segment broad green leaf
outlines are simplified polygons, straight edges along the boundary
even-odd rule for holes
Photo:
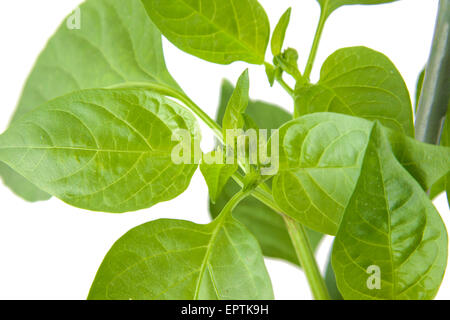
[[[159,202],[169,200],[179,195],[186,189],[197,166],[193,164],[176,164],[171,154],[180,143],[172,138],[181,128],[190,134],[190,139],[195,142],[199,140],[199,133],[194,116],[174,102],[155,93],[136,89],[90,89],[69,94],[51,101],[33,110],[13,123],[9,129],[0,136],[0,159],[45,191],[74,206],[96,211],[117,212],[126,212],[150,207]]]
[[[240,129],[244,128],[245,120],[242,115],[245,111],[248,105],[249,101],[249,79],[248,70],[245,70],[243,74],[238,78],[237,84],[229,101],[225,110],[222,122],[222,126],[224,138],[226,137],[226,130],[233,129]]]
[[[289,122],[280,128],[280,172],[274,177],[273,188],[273,193],[275,200],[284,212],[305,225],[317,231],[332,235],[336,234],[345,207],[352,193],[359,175],[364,150],[367,144],[371,126],[371,122],[358,118],[332,113],[318,113],[301,117]]]
[[[258,240],[259,243],[265,256],[280,258],[298,264],[298,260],[284,222],[280,215],[253,197],[249,197],[240,202],[233,212],[234,217],[246,226]],[[286,111],[277,106],[263,102],[250,100],[246,112],[256,123],[259,128],[264,129],[276,129],[293,117]],[[210,212],[213,218],[217,217],[225,205],[240,188],[233,180],[229,180],[225,186],[223,191],[219,196],[215,204],[210,202]],[[233,85],[227,81],[223,81],[220,103],[217,115],[217,121],[221,123],[228,102],[233,92]],[[312,246],[315,250],[323,235],[308,229],[308,234]]]
[[[39,57],[26,83],[20,100],[12,121],[13,123],[27,112],[52,99],[80,89],[100,88],[128,82],[156,82],[180,89],[168,72],[164,60],[160,33],[148,17],[140,0],[87,0],[80,7],[81,20],[80,29],[69,29],[65,20],[50,40]],[[30,201],[47,200],[50,196],[33,185],[5,165],[0,164],[0,174],[3,178],[6,185],[23,198]]]
[[[231,177],[238,169],[237,163],[227,164],[225,157],[222,151],[213,151],[203,156],[203,160],[200,166],[200,170],[202,173],[208,186],[209,194],[210,198],[213,203],[215,202],[218,196],[222,191],[228,181]],[[212,163],[208,163],[204,158],[215,159],[219,160]]]
[[[297,88],[296,95],[295,116],[318,112],[331,112],[342,113],[371,120],[378,120],[385,126],[404,133],[409,136],[414,136],[414,128],[411,102],[407,88],[400,74],[390,60],[382,54],[373,50],[363,47],[352,47],[338,50],[327,59],[322,67],[320,81],[315,85]]]
[[[335,10],[342,6],[347,5],[370,5],[388,3],[397,1],[399,0],[318,0],[319,3],[326,17],[327,17]]]
[[[159,220],[146,223],[131,230],[116,242],[106,256],[98,271],[87,299],[154,300],[194,300],[241,299],[273,299],[273,292],[270,279],[265,267],[262,254],[257,242],[244,227],[230,216],[226,216],[207,225],[199,225],[191,222],[178,220]]]
[[[271,49],[273,56],[276,56],[280,54],[283,46],[287,28],[289,24],[291,12],[291,8],[289,8],[281,17],[273,32],[272,38],[271,41]]]
[[[424,299],[432,299],[437,292],[443,278],[447,261],[447,232],[439,214],[423,190],[394,157],[388,142],[379,124],[375,124],[365,154],[361,173],[357,185],[348,205],[335,241],[332,256],[332,264],[335,271],[339,289],[345,299],[403,299],[407,300]]]
[[[181,50],[205,60],[220,64],[227,64],[237,61],[243,61],[254,64],[263,64],[270,35],[270,27],[268,18],[262,6],[255,0],[143,0],[142,1],[150,17],[165,37]]]
[[[280,172],[274,177],[273,192],[275,200],[285,213],[314,230],[332,235],[336,234],[346,206],[353,192],[361,170],[362,161],[371,128],[372,122],[360,118],[331,113],[316,113],[300,117],[287,123],[280,128]],[[389,137],[395,156],[416,180],[420,182],[425,190],[433,183],[445,175],[450,167],[450,148],[446,148],[424,144],[389,129],[384,129]]]

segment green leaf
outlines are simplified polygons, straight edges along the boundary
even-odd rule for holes
[[[153,300],[158,299],[169,300],[246,299],[273,299],[273,292],[270,279],[265,267],[262,254],[257,242],[244,227],[230,216],[226,216],[207,225],[201,225],[179,220],[157,220],[138,226],[127,233],[115,243],[106,256],[97,274],[87,299]]]
[[[280,215],[253,197],[248,197],[240,202],[233,211],[233,216],[248,228],[257,239],[265,256],[273,257],[283,259],[299,265],[297,257],[284,222]],[[264,129],[276,129],[283,124],[292,118],[288,112],[277,106],[263,102],[250,100],[246,112],[256,123],[259,128]],[[213,218],[217,217],[225,205],[235,193],[241,189],[233,180],[229,180],[224,189],[217,199],[215,203],[210,203],[210,212]],[[217,119],[219,124],[223,118],[227,104],[233,92],[233,85],[227,81],[223,81],[220,103],[217,115]],[[322,234],[307,229],[311,245],[315,249],[322,238]]]
[[[338,50],[328,58],[322,66],[320,81],[315,85],[297,88],[296,92],[295,116],[318,112],[337,112],[360,117],[370,120],[378,120],[385,126],[404,133],[409,136],[414,136],[414,128],[411,102],[407,88],[400,74],[390,60],[382,54],[373,50],[363,47],[352,47]]]
[[[193,164],[176,164],[171,154],[180,143],[172,139],[181,128],[189,134],[189,141],[199,142],[199,132],[194,116],[176,103],[155,93],[136,89],[90,89],[69,94],[51,101],[35,109],[13,123],[11,127],[0,136],[0,159],[45,191],[74,206],[95,211],[124,212],[147,208],[159,202],[169,200],[179,195],[186,189],[197,166]]]
[[[388,142],[380,126],[375,124],[365,153],[362,170],[357,185],[345,212],[341,226],[336,237],[332,255],[332,264],[335,271],[338,287],[345,299],[432,299],[437,292],[443,278],[447,261],[447,232],[439,214],[420,186],[399,163],[393,155]]]
[[[332,266],[331,259],[331,257],[332,249],[329,254],[328,260],[325,273],[324,279],[331,299],[334,300],[343,300],[343,298],[337,286],[335,273]]]
[[[318,0],[323,12],[324,12],[325,16],[329,16],[332,12],[342,6],[347,5],[370,5],[388,3],[397,1],[399,0]]]
[[[227,164],[225,157],[222,151],[213,151],[203,156],[203,160],[200,165],[200,169],[203,175],[208,186],[209,194],[211,201],[214,203],[221,192],[230,178],[238,169],[237,163]],[[212,163],[208,163],[205,158],[219,160]]]
[[[268,80],[271,87],[272,87],[275,81],[276,70],[273,65],[266,63],[263,65],[265,66],[265,70],[267,77]]]
[[[281,17],[273,32],[272,38],[271,41],[271,49],[273,56],[276,56],[280,54],[283,46],[287,28],[289,24],[291,12],[291,8],[289,8]]]
[[[423,69],[419,75],[418,79],[417,80],[416,88],[415,105],[415,110],[416,112],[419,104],[419,102],[423,85],[425,74],[425,69]]]
[[[38,106],[52,99],[77,90],[92,88],[100,88],[128,82],[156,82],[170,86],[176,89],[180,89],[168,72],[164,60],[160,33],[148,17],[142,3],[138,0],[87,0],[80,6],[81,18],[80,29],[69,29],[64,21],[50,40],[38,59],[26,83],[20,100],[12,121],[13,123],[23,115]],[[30,201],[47,200],[50,196],[33,185],[5,165],[0,165],[0,174],[3,178],[6,185],[23,198]]]
[[[262,6],[255,0],[204,0],[200,1],[192,0],[142,0],[152,21],[156,24],[165,37],[180,49],[204,60],[220,64],[227,64],[237,61],[243,61],[254,64],[263,64],[270,35],[270,27],[268,18]]]
[[[332,235],[336,234],[345,209],[352,194],[361,171],[362,160],[372,126],[372,122],[360,118],[331,113],[316,113],[300,117],[287,123],[280,128],[280,172],[274,177],[273,192],[275,200],[285,213],[314,230]],[[450,166],[450,148],[446,148],[424,144],[389,129],[385,129],[397,158],[415,179],[421,183],[425,189],[447,173]]]
[[[245,111],[248,105],[249,101],[249,79],[248,70],[245,70],[242,75],[238,79],[236,87],[226,107],[222,122],[222,126],[224,138],[226,137],[227,130],[232,129],[243,129],[245,122],[245,120],[242,115]]]
[[[449,196],[450,192],[450,171],[446,176],[442,177],[431,186],[430,191],[430,199],[433,199],[438,196],[441,192],[446,191],[449,205],[450,208],[450,200]],[[444,122],[444,124],[440,141],[440,146],[450,147],[450,135],[449,116],[450,112],[448,112]]]

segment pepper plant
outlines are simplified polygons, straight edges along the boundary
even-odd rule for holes
[[[318,0],[321,10],[320,20],[306,67],[300,71],[297,50],[283,47],[292,9],[287,10],[272,32],[264,8],[255,0],[87,0],[79,8],[80,28],[70,28],[73,16],[65,20],[40,55],[29,77],[9,128],[0,137],[0,172],[5,184],[27,201],[40,201],[55,196],[70,205],[89,210],[118,213],[141,210],[176,197],[186,190],[194,173],[199,167],[209,188],[212,223],[204,225],[178,220],[165,219],[148,222],[129,231],[112,246],[100,267],[88,295],[88,299],[273,299],[273,290],[262,255],[288,260],[303,267],[315,299],[432,299],[439,289],[447,264],[447,231],[429,196],[448,189],[450,163],[449,126],[441,127],[449,101],[449,39],[438,33],[449,25],[450,5],[448,0],[441,0],[433,51],[425,73],[415,129],[410,95],[400,73],[385,55],[365,47],[343,48],[330,55],[321,68],[320,81],[311,84],[310,76],[326,20],[336,10],[345,5],[389,3],[396,0]],[[181,50],[212,63],[227,64],[238,61],[261,65],[271,85],[281,85],[293,99],[295,108],[289,112],[277,106],[249,99],[250,75],[245,69],[235,85],[224,81],[216,122],[209,117],[180,87],[167,70],[162,49],[161,34]],[[324,234],[335,236],[330,263],[325,277],[319,272],[313,251]],[[210,127],[217,138],[217,149],[203,153],[197,152],[200,139],[198,118]],[[249,132],[255,132],[259,144],[252,149]],[[266,60],[269,43],[273,61]],[[228,136],[229,131],[240,133],[233,137]]]

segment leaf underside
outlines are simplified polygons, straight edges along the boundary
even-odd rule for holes
[[[178,142],[172,140],[172,136],[179,128],[190,131],[192,141],[198,141],[200,137],[195,118],[181,106],[155,93],[132,89],[91,89],[70,94],[56,99],[30,112],[12,125],[4,134],[0,135],[0,159],[45,191],[74,206],[95,211],[122,212],[133,211],[149,207],[159,202],[174,198],[186,189],[197,166],[193,164],[175,164],[172,160],[172,150]]]
[[[266,14],[262,6],[255,0],[168,0],[142,0],[152,21],[157,25],[163,35],[176,46],[180,49],[204,60],[220,64],[227,64],[237,61],[243,61],[254,64],[263,64],[270,35],[270,25]]]
[[[269,276],[265,267],[262,254],[257,242],[249,232],[238,222],[228,215],[207,225],[201,225],[179,220],[158,220],[141,225],[131,230],[115,243],[106,256],[98,271],[87,299],[96,300],[100,299],[141,300],[189,300],[250,299],[273,299],[273,291]]]
[[[101,88],[129,82],[153,82],[164,84],[178,90],[180,89],[168,72],[164,60],[160,33],[148,17],[140,0],[87,0],[80,6],[81,18],[80,29],[69,29],[66,24],[66,18],[51,38],[37,60],[26,83],[12,121],[13,123],[29,111],[52,99],[80,89]],[[5,184],[21,197],[29,201],[47,200],[51,196],[23,178],[4,164],[0,164],[0,175],[3,179]]]
[[[414,128],[411,101],[406,85],[399,72],[388,58],[380,53],[365,47],[351,47],[338,50],[329,57],[322,66],[320,81],[315,85],[297,88],[295,95],[295,117],[316,112],[330,112],[341,113],[364,118],[371,121],[377,120],[387,127],[414,137]]]

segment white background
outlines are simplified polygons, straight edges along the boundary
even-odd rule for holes
[[[110,246],[122,235],[133,227],[151,220],[164,217],[191,220],[198,223],[209,223],[207,209],[207,188],[198,170],[188,190],[176,199],[139,212],[117,215],[90,212],[70,207],[56,199],[34,204],[26,203],[0,184],[0,299],[85,299],[97,269]],[[427,59],[432,38],[438,0],[403,0],[396,3],[377,6],[348,6],[337,11],[328,19],[313,74],[313,80],[317,80],[321,64],[329,54],[342,47],[364,45],[384,53],[392,60],[404,77],[412,96],[414,96],[416,79]],[[79,4],[80,0],[16,0],[12,1],[0,1],[0,133],[6,128],[19,96],[24,82],[38,54],[64,17]],[[201,61],[180,51],[165,41],[164,46],[169,71],[188,94],[195,101],[213,118],[217,105],[221,80],[225,77],[234,82],[247,65],[243,63],[221,66]],[[319,8],[315,0],[259,0],[268,13],[273,28],[281,14],[290,6],[294,7],[285,45],[298,49],[300,56],[299,67],[304,68],[319,14]],[[271,275],[277,299],[310,299],[311,295],[302,271],[287,263],[271,259],[266,259],[268,269]],[[269,88],[263,68],[259,66],[250,66],[251,98],[274,102],[289,110],[293,108],[291,99],[277,86]],[[450,214],[445,198],[442,194],[435,203],[449,228],[450,224]],[[322,242],[317,254],[320,266],[324,267],[331,240],[330,236]],[[437,299],[450,299],[450,276],[446,275]],[[212,145],[211,133],[203,127],[203,145],[205,149]]]

